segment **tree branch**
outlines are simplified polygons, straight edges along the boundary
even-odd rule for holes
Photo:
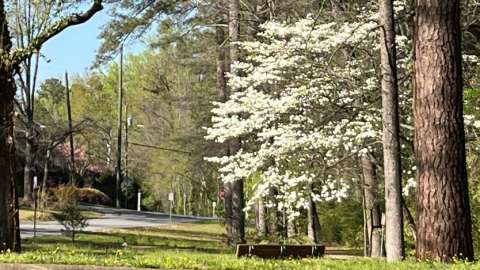
[[[15,50],[12,55],[12,62],[17,64],[23,61],[35,53],[39,51],[44,43],[55,36],[60,33],[68,27],[76,25],[81,24],[87,21],[95,15],[95,14],[103,9],[102,0],[95,0],[91,6],[88,10],[81,14],[75,13],[69,16],[63,17],[57,22],[49,28],[45,30],[45,32],[34,38],[30,44],[24,48]]]

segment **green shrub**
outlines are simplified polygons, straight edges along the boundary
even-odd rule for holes
[[[72,242],[75,242],[75,237],[76,233],[80,231],[88,225],[87,221],[87,217],[81,212],[76,200],[72,200],[71,201],[67,201],[64,205],[60,206],[58,213],[53,213],[54,218],[61,224],[65,227],[65,232],[71,237]]]
[[[53,217],[65,228],[65,232],[70,236],[73,243],[75,240],[75,236],[77,232],[81,230],[87,226],[87,218],[81,211],[78,204],[78,188],[68,185],[63,185],[54,189],[53,193],[56,200],[56,208],[58,211],[57,213],[53,213]]]
[[[53,196],[56,202],[55,207],[55,208],[60,210],[64,206],[69,202],[73,200],[75,201],[77,200],[76,191],[76,187],[74,187],[70,185],[61,185],[56,188],[52,189],[53,193]]]
[[[76,195],[78,199],[79,202],[95,204],[101,204],[106,205],[104,204],[109,204],[111,201],[110,197],[101,191],[93,188],[78,188],[76,191]]]

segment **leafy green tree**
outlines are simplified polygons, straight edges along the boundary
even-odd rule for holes
[[[94,15],[103,8],[102,4],[102,0],[94,0],[85,12],[75,13],[71,13],[72,9],[79,8],[75,4],[71,5],[63,1],[59,1],[57,7],[62,11],[58,14],[48,14],[55,15],[57,19],[40,31],[22,48],[13,48],[11,39],[12,33],[8,20],[8,8],[11,7],[8,2],[0,1],[0,25],[2,25],[2,34],[0,40],[0,48],[3,52],[0,58],[0,90],[0,118],[3,119],[0,129],[0,189],[6,191],[1,193],[0,198],[0,250],[13,250],[20,251],[20,237],[18,211],[18,201],[14,178],[15,166],[13,120],[16,88],[14,78],[18,71],[21,63],[40,50],[43,44],[70,26],[77,25],[86,22]]]

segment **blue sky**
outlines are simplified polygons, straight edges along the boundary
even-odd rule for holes
[[[66,70],[71,74],[82,74],[86,73],[93,63],[97,50],[100,46],[102,41],[98,39],[102,27],[109,19],[109,15],[107,10],[103,10],[92,18],[87,22],[83,24],[71,27],[67,29],[44,44],[42,52],[46,59],[41,61],[39,65],[39,84],[45,79],[53,77],[62,79]],[[144,47],[139,41],[125,48],[125,54],[132,53],[141,51]],[[49,59],[49,63],[45,62]]]

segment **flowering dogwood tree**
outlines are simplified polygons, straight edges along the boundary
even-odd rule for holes
[[[313,17],[303,19],[291,24],[270,21],[261,26],[262,30],[256,41],[243,42],[239,43],[245,55],[243,61],[234,63],[237,75],[229,74],[229,86],[233,93],[228,101],[215,103],[211,127],[207,128],[207,139],[221,143],[236,138],[242,138],[241,150],[232,156],[210,157],[206,159],[219,164],[222,181],[229,182],[248,178],[255,174],[261,174],[248,207],[258,198],[271,199],[270,190],[275,189],[275,200],[280,211],[286,210],[291,219],[299,215],[299,209],[308,207],[308,198],[318,201],[340,200],[348,196],[352,175],[341,165],[356,158],[361,154],[380,150],[382,133],[378,57],[378,15],[362,9],[357,16],[348,21],[340,22],[320,23]],[[398,48],[398,68],[400,75],[400,107],[405,116],[401,120],[404,150],[413,136],[411,110],[412,99],[411,86],[411,42],[406,36],[398,35],[396,40]],[[415,171],[413,156],[409,156],[403,164],[407,197],[415,186],[413,175]],[[395,1],[395,13],[405,12],[405,2]],[[271,201],[266,206],[275,206]],[[311,182],[315,188],[309,189]],[[477,122],[471,120],[472,126]]]
[[[233,156],[213,157],[207,159],[220,164],[220,172],[224,181],[229,182],[250,177],[255,173],[261,172],[261,181],[257,184],[253,198],[263,197],[267,198],[272,187],[278,190],[276,198],[279,210],[287,210],[290,219],[299,214],[297,210],[307,207],[309,196],[316,201],[338,200],[347,196],[348,184],[336,173],[328,173],[340,163],[364,149],[373,148],[381,133],[378,102],[378,82],[375,62],[376,58],[370,55],[379,49],[372,41],[377,39],[377,24],[371,16],[361,15],[353,22],[318,24],[314,18],[307,18],[290,25],[272,21],[263,25],[258,41],[239,43],[246,56],[245,61],[234,63],[238,75],[229,75],[229,85],[233,93],[229,101],[215,104],[213,126],[207,129],[207,138],[221,143],[234,138],[242,138],[243,143],[240,151]],[[308,188],[310,183],[315,183],[313,194]]]

